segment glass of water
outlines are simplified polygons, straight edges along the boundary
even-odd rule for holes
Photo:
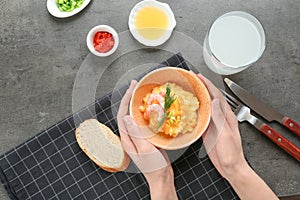
[[[237,73],[247,68],[257,61],[263,54],[265,47],[265,32],[260,22],[253,16],[247,13],[239,11],[234,11],[225,14],[216,19],[214,23],[211,26],[205,37],[203,48],[203,54],[205,62],[210,69],[217,74],[228,75]]]

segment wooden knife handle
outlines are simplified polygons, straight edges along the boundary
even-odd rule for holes
[[[288,117],[284,117],[282,121],[282,124],[286,127],[291,131],[293,132],[298,136],[300,136],[300,124],[296,122]]]
[[[298,147],[287,139],[277,132],[272,128],[266,124],[264,122],[260,127],[259,131],[260,130],[263,133],[276,144],[292,156],[298,161],[300,162],[300,148]]]

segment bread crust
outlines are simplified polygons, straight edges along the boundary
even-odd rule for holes
[[[123,151],[123,160],[119,168],[113,168],[109,166],[104,165],[97,160],[94,156],[89,153],[83,144],[79,137],[79,133],[80,127],[81,126],[83,125],[81,124],[87,121],[92,121],[94,120],[101,124],[101,128],[103,128],[111,135],[109,136],[115,137],[121,142],[120,138],[119,136],[114,134],[110,128],[103,124],[98,121],[99,120],[93,119],[88,119],[81,123],[76,129],[75,134],[76,139],[79,146],[88,157],[98,166],[104,170],[109,172],[113,172],[124,171],[128,166],[130,162],[130,159],[126,152],[123,150],[122,145],[120,147]]]

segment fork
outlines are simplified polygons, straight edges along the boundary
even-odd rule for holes
[[[280,147],[285,151],[292,156],[298,161],[300,162],[300,148],[298,147],[271,127],[257,118],[251,114],[251,112],[250,108],[245,105],[241,102],[223,90],[220,91],[224,94],[226,100],[229,104],[232,110],[235,114],[239,122],[247,121],[251,124]]]

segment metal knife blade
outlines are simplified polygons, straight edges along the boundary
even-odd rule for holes
[[[222,89],[221,91],[224,95],[226,100],[230,106],[237,118],[240,122],[247,121],[251,124],[271,140],[280,147],[292,156],[298,161],[300,162],[300,147],[298,147],[274,129],[251,114],[250,108],[246,106],[234,97],[233,97],[224,91]]]
[[[252,95],[250,94],[244,89],[226,77],[224,80],[225,82],[231,90],[236,96],[253,110],[264,118],[268,121],[276,121],[282,124],[297,135],[300,136],[300,124],[296,122],[290,118],[279,113],[269,106],[262,102]]]

